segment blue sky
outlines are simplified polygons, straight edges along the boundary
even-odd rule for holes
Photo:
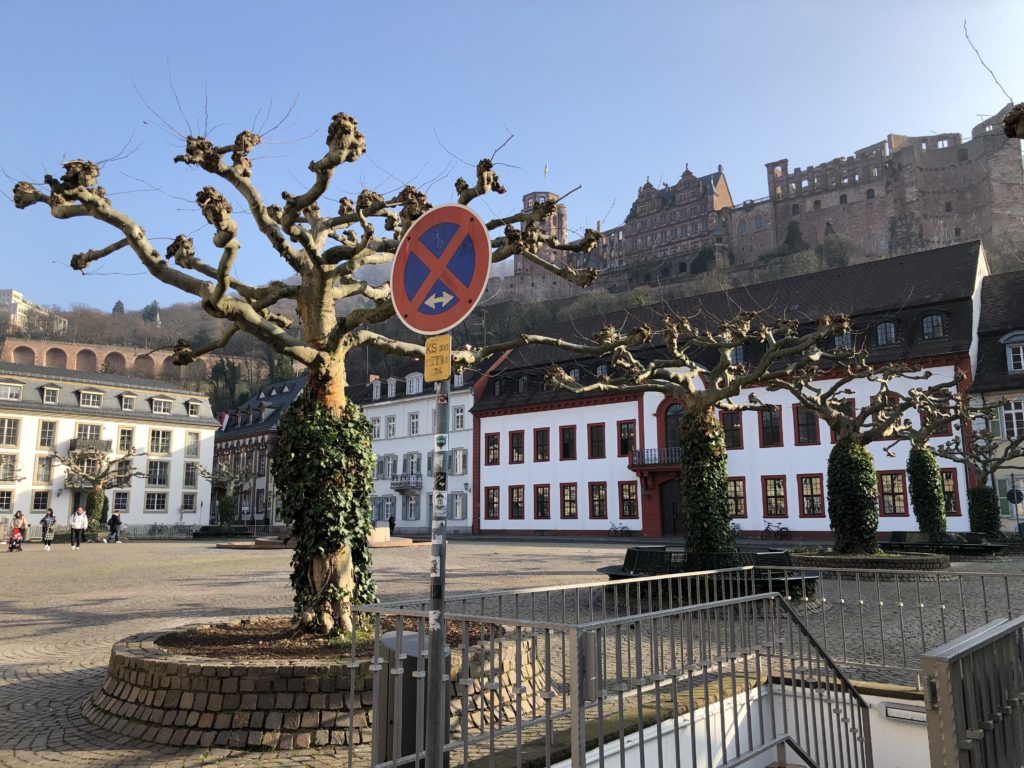
[[[620,224],[643,181],[674,183],[687,164],[698,175],[723,165],[735,200],[764,196],[764,163],[788,156],[793,167],[823,162],[897,133],[964,132],[1007,101],[963,38],[963,24],[1011,97],[1024,101],[1019,45],[1024,29],[1024,3],[919,1],[797,2],[569,2],[328,3],[210,2],[57,2],[4,4],[6,74],[0,83],[0,167],[10,177],[37,181],[69,158],[110,159],[128,144],[135,152],[105,166],[102,181],[118,207],[132,214],[161,246],[180,232],[193,234],[200,252],[210,258],[209,234],[192,203],[196,190],[212,181],[205,173],[171,163],[182,144],[160,121],[182,135],[208,124],[216,141],[227,141],[240,129],[283,123],[255,156],[255,177],[268,200],[308,184],[307,162],[322,155],[325,127],[331,114],[343,110],[357,118],[369,144],[366,158],[339,171],[334,190],[353,197],[364,186],[387,192],[408,181],[429,187],[433,203],[449,202],[454,179],[514,134],[497,158],[508,194],[473,205],[485,215],[511,212],[529,190],[583,188],[567,199],[571,227]],[[2,286],[20,289],[32,300],[49,305],[87,304],[108,310],[118,298],[134,309],[156,298],[163,306],[190,298],[151,279],[127,251],[107,259],[85,277],[66,266],[71,253],[112,243],[117,234],[92,221],[56,221],[41,207],[18,212],[8,199],[0,201]],[[258,237],[245,228],[240,277],[257,283],[289,274]]]

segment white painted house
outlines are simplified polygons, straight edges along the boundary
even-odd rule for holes
[[[386,521],[393,516],[396,522],[396,534],[428,534],[431,525],[429,503],[433,479],[434,422],[436,397],[433,384],[423,384],[422,363],[410,363],[397,374],[384,379],[376,378],[364,385],[348,387],[349,396],[362,407],[371,424],[376,464],[374,478],[373,514],[375,521]],[[452,534],[468,534],[471,530],[472,405],[473,395],[470,376],[456,373],[451,380],[449,403],[449,434],[445,452],[448,475],[448,531]]]
[[[544,387],[544,370],[554,363],[585,384],[607,373],[605,361],[574,359],[561,350],[532,345],[509,354],[480,380],[474,409],[476,438],[474,530],[486,535],[543,532],[598,534],[620,524],[646,536],[685,536],[679,502],[679,465],[684,460],[677,441],[681,405],[658,394],[581,397]],[[976,242],[796,277],[722,293],[676,300],[670,307],[645,307],[608,316],[575,320],[570,327],[554,330],[570,340],[588,338],[606,323],[628,330],[645,322],[657,328],[659,313],[668,310],[689,318],[724,317],[748,307],[812,322],[826,313],[844,313],[852,316],[854,332],[836,342],[866,347],[872,362],[903,361],[932,372],[931,382],[950,381],[956,368],[967,375],[960,391],[966,392],[976,368],[982,280],[989,272],[981,244]],[[830,537],[825,481],[832,436],[825,424],[797,407],[791,395],[755,390],[750,392],[778,408],[772,411],[722,414],[728,450],[729,504],[738,525],[757,536],[768,522],[781,523],[804,537]],[[906,471],[908,444],[898,444],[890,458],[881,443],[868,446],[876,461],[881,533],[917,529],[910,505]],[[960,465],[940,460],[947,497],[948,529],[967,531],[965,470]],[[873,394],[864,382],[856,382],[849,398],[864,405]],[[897,390],[921,383],[905,381],[892,385]],[[949,439],[948,435],[932,438],[933,445]],[[756,356],[756,349],[736,352]]]
[[[60,523],[66,523],[75,506],[85,503],[86,492],[66,485],[65,466],[54,458],[54,452],[66,456],[77,448],[104,449],[114,458],[134,450],[133,469],[142,476],[132,478],[127,487],[107,489],[111,511],[117,511],[126,524],[206,524],[210,510],[210,485],[198,468],[212,466],[216,422],[206,397],[161,381],[113,375],[0,363],[0,518],[20,510],[35,524],[52,507]]]

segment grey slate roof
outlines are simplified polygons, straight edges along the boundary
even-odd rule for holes
[[[857,344],[864,340],[873,360],[880,362],[937,356],[969,351],[973,320],[972,300],[981,251],[978,241],[799,276],[577,320],[543,331],[574,342],[588,339],[603,326],[612,325],[626,332],[645,322],[657,331],[666,312],[695,319],[696,323],[734,316],[739,310],[760,310],[769,317],[786,316],[810,322],[825,314],[844,313],[852,316]],[[568,367],[574,356],[570,352],[538,345],[514,351],[494,375],[509,379],[500,396],[489,386],[474,408],[475,412],[573,399],[573,394],[542,389],[541,381],[545,367],[555,363]],[[925,340],[920,335],[921,318],[935,311],[943,315],[948,331],[944,338]],[[881,347],[874,344],[874,328],[885,319],[897,325],[897,344]],[[593,380],[596,361],[579,361],[584,382]],[[517,380],[522,374],[530,377],[526,393],[518,393]]]
[[[207,398],[199,393],[158,380],[94,372],[84,372],[0,362],[0,379],[14,381],[23,385],[21,401],[4,400],[1,407],[9,411],[51,412],[55,414],[69,414],[84,418],[141,421],[160,423],[193,424],[207,427],[217,424]],[[79,392],[100,392],[102,399],[100,408],[84,407],[80,405]],[[172,400],[171,414],[153,413],[149,402],[153,397]],[[57,391],[57,403],[43,403],[43,387],[54,387]],[[121,395],[134,395],[136,399],[134,411],[123,411],[121,405]],[[187,403],[191,401],[200,403],[199,417],[188,417]]]
[[[298,396],[305,384],[307,376],[304,374],[294,378],[266,385],[255,395],[231,411],[231,420],[227,428],[217,431],[216,442],[246,437],[257,434],[276,431],[281,416]],[[270,410],[261,421],[259,416],[261,405]],[[235,413],[243,413],[243,424],[238,424]],[[255,416],[252,424],[247,423],[247,415],[251,411]]]
[[[1008,371],[1005,346],[998,341],[1001,337],[1013,331],[1024,331],[1024,271],[1013,272],[987,276],[983,283],[979,340],[978,363],[971,392],[986,393],[1008,390],[1024,390],[1024,373]]]

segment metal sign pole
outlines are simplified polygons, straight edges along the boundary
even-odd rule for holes
[[[444,459],[448,435],[448,419],[450,384],[448,379],[435,384],[436,400],[435,422],[434,479],[431,497],[432,524],[431,533],[430,602],[428,624],[429,633],[426,702],[426,768],[442,768],[448,711],[446,689],[444,685],[445,655],[445,579],[447,492],[447,470]]]
[[[1015,519],[1016,531],[1019,535],[1021,531],[1020,525],[1019,508],[1019,503],[1014,500],[1013,506]],[[1017,491],[1017,487],[1015,477],[1015,473],[1011,473],[1010,477],[1011,483],[1011,488]]]

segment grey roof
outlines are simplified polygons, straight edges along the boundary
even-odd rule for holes
[[[231,420],[226,428],[218,431],[216,437],[217,442],[272,432],[276,432],[281,416],[298,396],[305,385],[307,378],[305,374],[293,378],[272,383],[262,387],[258,393],[231,411]],[[238,424],[235,416],[239,413],[243,414],[244,423]],[[247,416],[250,412],[255,416],[253,423],[248,423]],[[262,419],[257,415],[263,413]]]
[[[668,313],[692,318],[698,323],[734,316],[739,310],[759,310],[769,316],[786,316],[810,323],[823,315],[841,313],[851,315],[858,343],[865,343],[873,360],[880,362],[925,358],[969,351],[973,330],[973,296],[981,251],[979,242],[972,242],[739,288],[579,319],[544,331],[570,341],[586,341],[605,324],[627,331],[645,323],[658,330],[661,316]],[[576,396],[566,392],[543,389],[540,383],[544,368],[555,363],[565,366],[575,357],[568,351],[537,345],[513,351],[494,376],[510,379],[499,396],[490,385],[474,407],[478,411],[568,400]],[[932,313],[942,314],[948,330],[946,336],[928,341],[920,337],[921,318]],[[884,320],[895,323],[898,343],[881,347],[875,344],[875,327]],[[597,360],[579,360],[583,382],[594,380]],[[528,377],[526,392],[518,392],[517,380],[524,375]]]
[[[971,391],[981,393],[1020,390],[1024,389],[1024,372],[1009,372],[1005,345],[998,340],[1006,334],[1015,331],[1024,331],[1024,270],[987,276],[983,281],[981,297],[982,302],[977,366]]]
[[[162,381],[99,373],[72,371],[2,362],[0,366],[0,377],[16,381],[23,385],[21,401],[5,400],[1,406],[8,411],[27,411],[81,416],[80,417],[210,426],[217,424],[207,398],[193,391],[172,385]],[[153,398],[171,400],[171,413],[153,413],[146,403]],[[83,392],[98,393],[102,395],[100,407],[82,407],[79,396]],[[122,410],[122,395],[136,396],[135,410]],[[43,389],[56,389],[56,403],[43,402]],[[199,417],[188,417],[187,402],[200,403]]]

